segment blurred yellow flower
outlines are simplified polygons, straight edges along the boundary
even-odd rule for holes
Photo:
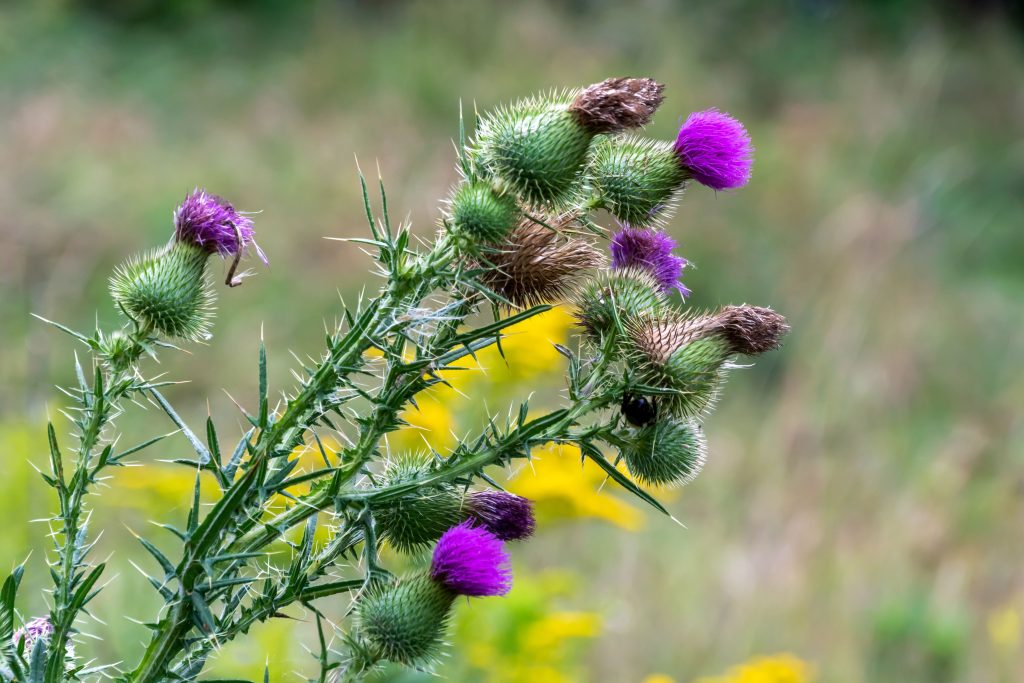
[[[639,530],[644,518],[641,512],[614,495],[605,486],[606,474],[597,466],[588,460],[581,464],[580,452],[577,446],[549,444],[534,449],[532,460],[509,482],[508,489],[515,493],[535,501],[538,516],[543,519],[597,518],[631,531]]]
[[[557,647],[566,640],[572,638],[594,638],[600,631],[601,619],[597,614],[582,612],[555,612],[530,625],[523,635],[523,647],[528,650],[549,650]]]
[[[525,381],[542,374],[551,373],[553,368],[561,368],[565,363],[564,359],[555,348],[554,344],[565,344],[573,323],[573,316],[563,307],[555,307],[549,311],[532,317],[508,328],[501,343],[504,359],[495,344],[477,353],[478,367],[488,373],[491,381]]]
[[[467,357],[459,361],[456,368],[441,370],[439,374],[449,384],[438,384],[416,397],[417,405],[408,407],[401,416],[409,425],[390,435],[388,441],[390,448],[397,451],[422,450],[427,446],[442,452],[450,450],[456,444],[457,415],[464,410],[475,411],[479,409],[479,399],[470,399],[472,383],[487,381],[489,400],[499,402],[512,398],[508,385],[530,380],[561,366],[563,360],[552,344],[565,343],[573,317],[559,307],[544,313],[534,316],[507,329],[501,345],[504,357],[495,344],[481,350],[474,357]],[[365,354],[375,359],[383,355],[375,349]],[[503,387],[508,396],[502,396]]]
[[[1018,648],[1021,640],[1021,618],[1019,612],[1012,606],[1007,606],[991,613],[987,620],[987,629],[990,640],[995,647],[1002,651],[1011,652]]]
[[[598,636],[601,626],[601,617],[593,613],[552,609],[552,601],[574,589],[579,581],[571,575],[563,572],[547,572],[538,576],[518,575],[513,591],[504,600],[479,602],[456,613],[455,648],[465,655],[465,663],[473,674],[452,672],[452,680],[481,680],[487,683],[571,683],[582,680],[573,643]]]
[[[784,653],[776,655],[756,658],[731,669],[722,676],[698,678],[694,683],[809,683],[814,677],[813,667],[802,660],[791,654]]]
[[[663,674],[651,674],[643,679],[642,683],[675,683],[675,679],[667,675]]]

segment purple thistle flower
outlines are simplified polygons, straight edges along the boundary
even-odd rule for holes
[[[225,256],[234,256],[252,244],[263,263],[268,263],[265,255],[255,242],[253,221],[247,216],[237,211],[232,204],[220,197],[209,193],[202,189],[196,188],[174,212],[175,239],[180,242],[188,242],[198,245],[211,254],[215,253]]]
[[[489,490],[471,493],[468,497],[467,506],[471,520],[482,526],[502,541],[522,540],[532,535],[535,528],[535,522],[532,503],[529,499],[503,491]]]
[[[448,530],[439,540],[434,550],[430,574],[431,578],[455,594],[474,597],[504,595],[511,589],[512,579],[508,556],[501,541],[485,528],[474,526],[470,520]]]
[[[48,645],[53,634],[54,628],[48,617],[39,617],[31,620],[12,634],[11,645],[17,648],[20,641],[24,638],[24,651],[27,656],[31,654],[40,639]],[[74,644],[68,639],[65,650],[68,668],[73,668],[76,655]]]
[[[742,186],[750,180],[753,150],[749,135],[741,123],[727,114],[713,108],[704,111],[691,113],[678,132],[675,148],[682,163],[697,181],[716,190],[734,189]]]
[[[632,267],[642,268],[651,274],[666,292],[677,288],[683,296],[688,296],[692,292],[679,281],[683,269],[688,263],[686,259],[672,254],[677,242],[662,232],[644,229],[632,228],[627,225],[611,238],[610,245],[613,269]]]
[[[12,637],[12,644],[16,647],[23,637],[25,640],[25,652],[31,652],[35,643],[40,639],[47,640],[52,636],[54,629],[48,618],[41,617],[30,620],[24,627],[15,631]]]

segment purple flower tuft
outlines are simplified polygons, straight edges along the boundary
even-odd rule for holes
[[[467,506],[471,519],[481,525],[499,539],[503,541],[521,540],[527,538],[533,534],[535,527],[532,503],[529,499],[503,491],[490,490],[471,493],[468,497]]]
[[[727,114],[713,109],[691,113],[678,132],[675,148],[683,164],[697,181],[716,190],[740,188],[750,180],[753,150],[748,133],[741,123]]]
[[[25,652],[31,652],[35,643],[40,639],[47,640],[52,636],[54,629],[48,618],[41,617],[30,620],[24,627],[15,631],[12,638],[12,644],[16,647],[23,637],[25,640]]]
[[[225,256],[235,256],[242,249],[252,245],[261,259],[267,264],[266,256],[254,241],[254,228],[252,220],[247,216],[239,212],[227,200],[198,188],[188,195],[174,213],[175,239],[180,242],[189,242],[201,247],[211,254],[215,253]]]
[[[484,527],[474,527],[470,520],[448,530],[439,540],[434,550],[430,577],[455,594],[467,596],[494,596],[507,594],[511,588],[512,579],[508,556],[501,541]]]
[[[659,283],[666,292],[676,288],[686,297],[692,292],[679,281],[683,269],[687,264],[687,260],[672,253],[677,244],[671,237],[661,232],[625,226],[611,238],[610,249],[612,256],[612,268],[617,269],[631,267],[641,268],[649,272]]]
[[[16,630],[12,635],[11,644],[16,648],[24,637],[24,652],[29,656],[34,649],[37,642],[41,640],[48,645],[54,631],[54,628],[48,617],[38,617],[27,622],[24,627]],[[73,660],[77,657],[73,643],[69,640],[66,644],[67,667],[74,668]],[[0,659],[0,665],[4,664]]]

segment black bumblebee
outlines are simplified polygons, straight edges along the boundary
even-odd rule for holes
[[[621,406],[622,413],[627,421],[632,425],[636,427],[643,427],[654,423],[657,418],[657,405],[654,399],[649,399],[642,396],[636,396],[628,393],[624,395]]]

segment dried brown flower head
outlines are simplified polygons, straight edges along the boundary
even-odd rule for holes
[[[621,78],[612,78],[587,87],[574,99],[569,108],[579,123],[595,134],[620,132],[627,129],[636,128],[646,125],[664,98],[663,94],[664,86],[648,78]]]
[[[525,218],[509,236],[506,241],[484,257],[488,263],[480,264],[486,269],[480,280],[488,287],[509,301],[513,306],[522,308],[563,299],[576,279],[589,269],[596,268],[604,263],[604,257],[589,242],[561,231],[566,222],[557,220],[547,221],[552,228]]]
[[[733,352],[749,355],[759,354],[778,348],[781,344],[781,339],[790,329],[785,317],[768,308],[744,305],[725,307],[705,320],[710,332],[717,330],[726,338]]]

